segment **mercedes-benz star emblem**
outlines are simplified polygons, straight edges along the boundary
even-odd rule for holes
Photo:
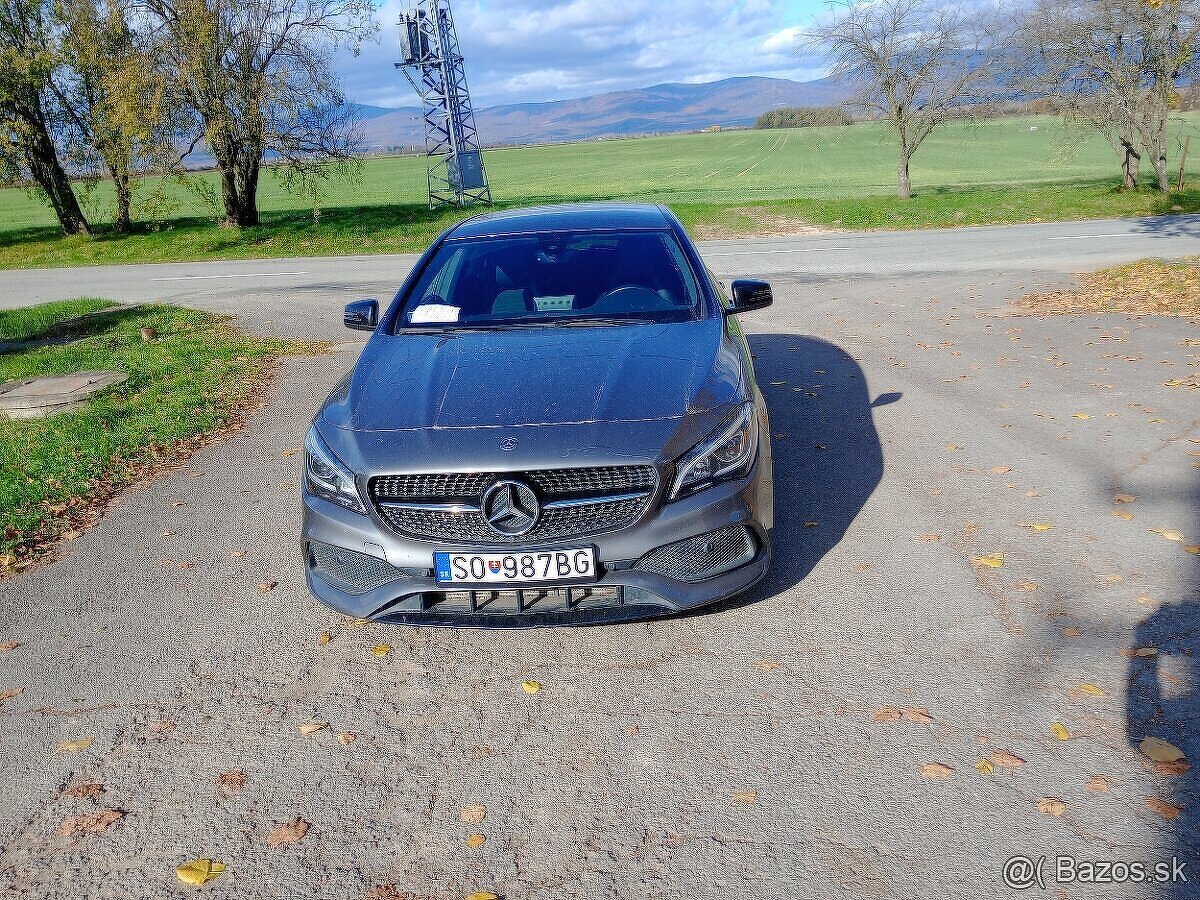
[[[500,481],[488,488],[482,498],[482,515],[491,529],[499,534],[507,536],[519,536],[529,533],[536,526],[541,510],[540,503],[530,486],[518,481]]]

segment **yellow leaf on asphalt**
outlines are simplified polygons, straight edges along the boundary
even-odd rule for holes
[[[311,735],[328,727],[328,722],[317,720],[311,720],[300,725],[298,729],[301,734],[306,735]]]
[[[1078,686],[1079,691],[1090,696],[1097,697],[1103,697],[1107,696],[1106,692],[1096,685],[1089,683],[1083,683]]]
[[[1055,526],[1045,523],[1020,523],[1019,527],[1026,528],[1039,533],[1051,530]]]
[[[79,752],[87,749],[93,744],[94,738],[82,738],[74,740],[61,742],[57,745],[57,749],[62,752]]]
[[[1065,741],[1071,739],[1072,735],[1070,731],[1061,723],[1055,722],[1050,727],[1050,731],[1053,736],[1059,740]]]
[[[979,566],[991,568],[999,568],[1004,566],[1004,558],[1002,553],[995,553],[972,558],[973,563]]]
[[[389,644],[383,643],[373,647],[371,650],[372,654],[378,657],[382,657],[386,656],[392,652],[394,648]]]
[[[1084,413],[1075,413],[1072,417],[1076,419],[1085,420],[1091,419],[1092,417],[1091,415]]]
[[[473,849],[477,848],[483,845],[486,840],[486,836],[482,834],[476,833],[468,836],[465,842],[467,846]]]
[[[780,664],[776,661],[766,660],[762,660],[755,663],[755,668],[765,671],[772,671],[780,668]]]
[[[1200,545],[1190,545],[1184,547],[1185,552],[1194,555],[1200,555]]]
[[[541,690],[542,686],[540,682],[531,680],[522,682],[522,689],[528,694],[534,694]]]
[[[1157,534],[1168,540],[1178,542],[1183,542],[1185,539],[1182,533],[1173,529],[1150,529],[1151,533]]]
[[[962,447],[958,445],[954,444],[946,444],[945,449],[949,451],[956,451],[962,449]]]
[[[332,639],[332,634],[327,631],[321,633],[318,638],[319,644],[326,644],[330,643]]]
[[[980,760],[975,764],[975,768],[983,775],[991,775],[994,771],[994,767],[992,763],[985,759],[984,760]]]
[[[487,891],[477,891],[467,896],[464,900],[500,900],[499,895],[493,892]]]
[[[1018,583],[1015,585],[1016,589],[1027,592],[1035,591],[1039,589],[1040,585],[1034,582],[1023,581]]]
[[[1044,814],[1060,817],[1065,813],[1066,806],[1064,802],[1058,798],[1048,797],[1039,798],[1036,803],[1038,811]]]
[[[460,811],[460,820],[465,823],[478,825],[485,819],[487,811],[486,806],[482,805],[474,805],[465,808]]]
[[[755,802],[757,798],[757,791],[751,789],[735,790],[732,795],[732,799],[737,802],[749,804]]]
[[[1179,748],[1164,740],[1151,736],[1145,738],[1139,745],[1140,752],[1156,762],[1165,763],[1185,759],[1185,754]]]
[[[1113,510],[1111,513],[1112,516],[1127,521],[1132,521],[1134,518],[1133,514],[1122,510]]]
[[[1113,498],[1116,503],[1124,504],[1133,503],[1136,499],[1136,495],[1124,493],[1118,493]]]
[[[200,886],[224,873],[226,867],[224,863],[208,859],[196,859],[179,865],[176,870],[178,879],[187,884],[195,886]]]
[[[363,618],[350,618],[347,623],[350,627],[357,628],[365,627],[373,624],[372,620]]]
[[[942,763],[933,762],[924,764],[919,767],[920,773],[926,778],[932,780],[939,780],[947,778],[955,772],[952,768]]]
[[[296,454],[300,452],[300,447],[295,449],[289,449],[281,452],[281,457],[289,457]]]

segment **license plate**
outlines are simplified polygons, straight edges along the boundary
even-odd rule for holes
[[[445,584],[500,584],[529,585],[596,578],[595,548],[580,548],[516,553],[461,553],[435,552],[436,581]]]

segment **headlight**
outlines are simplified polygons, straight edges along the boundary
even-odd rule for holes
[[[744,476],[753,465],[758,439],[758,424],[753,403],[746,403],[712,435],[686,454],[678,464],[676,477],[669,499],[676,499],[696,492],[719,482]]]
[[[305,484],[310,494],[323,498],[353,511],[363,514],[367,512],[357,489],[354,476],[333,454],[318,435],[314,426],[309,432],[305,442],[306,458]]]

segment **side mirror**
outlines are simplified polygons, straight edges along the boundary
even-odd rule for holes
[[[737,314],[765,308],[773,304],[773,293],[770,283],[754,280],[737,280],[732,282],[731,289],[733,300],[733,306],[725,310],[727,315]]]
[[[348,304],[345,308],[344,317],[344,326],[353,330],[372,331],[378,326],[379,313],[379,305],[376,299],[365,299]]]

